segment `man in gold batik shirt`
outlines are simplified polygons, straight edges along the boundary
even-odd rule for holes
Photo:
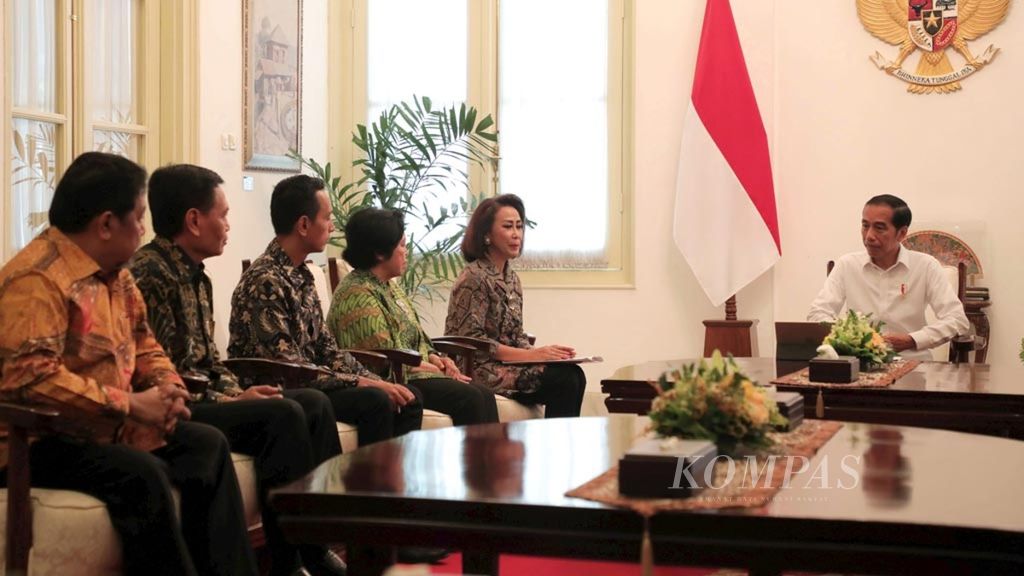
[[[188,422],[187,394],[181,380],[148,327],[144,302],[129,272],[123,268],[143,237],[145,170],[119,156],[91,152],[81,155],[70,165],[55,191],[49,214],[51,225],[0,270],[0,402],[51,407],[59,411],[58,433],[35,439],[29,451],[33,486],[84,492],[105,503],[122,545],[123,572],[155,574],[257,574],[256,564],[247,534],[241,498],[226,439],[214,427]],[[6,442],[2,451],[2,480],[6,485]],[[172,485],[180,493],[180,521],[172,493]]]

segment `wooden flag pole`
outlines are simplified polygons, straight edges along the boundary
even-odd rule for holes
[[[729,353],[736,357],[753,357],[758,355],[756,328],[758,320],[737,320],[736,296],[732,295],[726,302],[726,320],[707,320],[703,321],[706,328],[703,357],[710,357],[716,348],[724,355]]]

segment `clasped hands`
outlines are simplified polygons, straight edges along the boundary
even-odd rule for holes
[[[421,365],[414,369],[415,371],[440,373],[449,378],[460,382],[467,383],[471,381],[471,377],[462,373],[451,358],[437,354],[431,353],[425,362],[421,363]]]
[[[129,417],[142,424],[163,430],[166,435],[173,432],[179,420],[187,420],[191,417],[191,413],[186,404],[190,394],[183,387],[167,384],[150,387],[145,391],[132,393],[129,397]]]

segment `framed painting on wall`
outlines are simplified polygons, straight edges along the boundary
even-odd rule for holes
[[[244,91],[243,121],[245,169],[293,172],[301,170],[299,162],[289,157],[290,150],[301,154],[301,86],[302,0],[243,0],[243,45]]]

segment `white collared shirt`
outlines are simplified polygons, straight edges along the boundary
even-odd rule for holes
[[[834,322],[844,307],[863,313],[870,313],[872,319],[884,321],[883,333],[908,333],[914,340],[919,352],[941,345],[957,335],[969,333],[969,324],[962,305],[938,261],[930,255],[909,250],[901,246],[897,261],[891,268],[884,270],[872,263],[866,251],[844,255],[839,260],[812,304],[807,319],[811,321]],[[931,324],[926,324],[925,311],[930,305],[937,320]],[[909,350],[899,353],[905,357],[931,358],[925,353],[916,354]]]

